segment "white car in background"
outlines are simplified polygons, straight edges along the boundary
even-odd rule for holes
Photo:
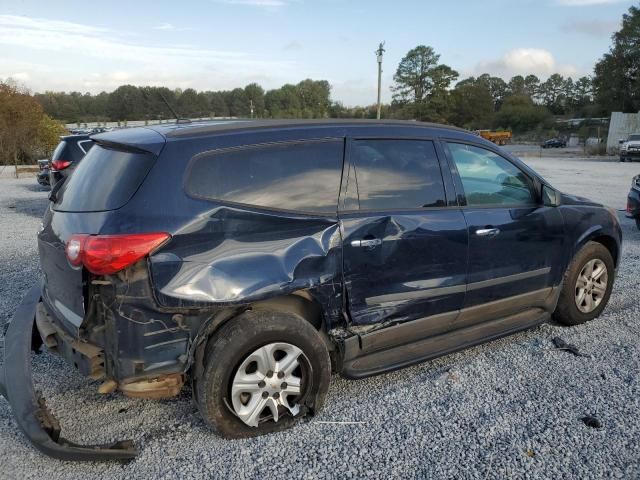
[[[640,160],[640,133],[635,133],[630,135],[626,141],[622,141],[620,147],[620,162],[632,161],[636,160]]]

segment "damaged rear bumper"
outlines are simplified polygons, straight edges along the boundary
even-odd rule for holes
[[[137,456],[137,450],[131,441],[122,441],[106,445],[78,445],[61,438],[59,423],[46,407],[44,399],[35,390],[33,385],[30,354],[31,356],[32,335],[36,309],[41,297],[41,287],[38,283],[30,289],[15,312],[5,336],[4,363],[0,368],[0,394],[6,398],[11,406],[15,418],[20,428],[36,448],[46,455],[63,460],[97,461],[112,460],[128,460]]]

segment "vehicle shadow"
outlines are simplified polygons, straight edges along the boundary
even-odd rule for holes
[[[42,218],[47,207],[49,201],[47,196],[43,196],[42,198],[28,199],[18,199],[7,202],[4,206],[12,211],[38,218]]]
[[[51,190],[51,186],[43,186],[39,184],[35,183],[33,184],[27,184],[23,185],[23,188],[31,192],[47,192]]]

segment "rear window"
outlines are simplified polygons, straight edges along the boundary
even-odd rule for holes
[[[343,155],[343,140],[313,141],[254,146],[199,155],[193,159],[186,183],[187,192],[194,196],[203,198],[270,208],[299,211],[307,213],[336,214]]]
[[[66,142],[65,141],[61,141],[57,146],[54,151],[52,155],[52,161],[59,160],[66,146]]]
[[[113,210],[121,207],[127,203],[139,187],[153,165],[156,159],[154,155],[146,153],[135,153],[109,149],[96,145],[89,152],[57,193],[54,210],[65,211],[83,212]]]

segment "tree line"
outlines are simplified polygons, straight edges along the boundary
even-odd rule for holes
[[[244,87],[226,91],[197,91],[191,88],[183,90],[163,87],[122,85],[110,93],[102,92],[96,95],[78,93],[52,92],[36,93],[35,97],[50,116],[71,123],[80,122],[170,119],[174,117],[167,103],[182,117],[189,118],[212,117],[248,117],[253,116],[257,118],[325,118],[331,104],[330,97],[331,88],[328,81],[306,79],[295,85],[287,84],[278,89],[266,91],[255,82]]]

